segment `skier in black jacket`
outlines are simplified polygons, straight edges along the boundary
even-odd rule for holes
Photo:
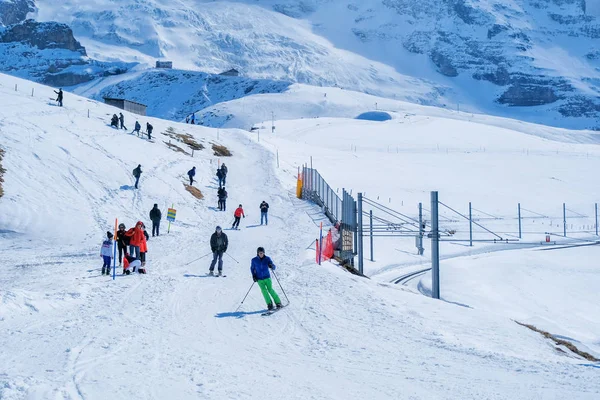
[[[58,92],[54,91],[57,94],[57,98],[56,100],[61,108],[63,105],[63,94],[62,87],[61,89],[60,87]]]
[[[226,200],[228,196],[228,194],[224,186],[223,187],[218,189],[218,200],[219,210],[222,211],[226,211]]]
[[[126,228],[125,224],[121,223],[118,227],[117,236],[117,243],[119,255],[119,266],[123,265],[122,264],[122,259],[123,253],[127,253],[127,247],[129,246],[130,238],[131,237],[125,236]]]
[[[262,201],[262,202],[259,207],[261,212],[261,225],[263,225],[263,218],[265,223],[267,226],[268,224],[268,213],[269,205],[266,201]]]
[[[221,276],[222,275],[223,263],[222,259],[224,254],[227,250],[228,244],[228,239],[226,234],[222,230],[220,226],[217,226],[215,232],[211,236],[210,242],[211,250],[213,253],[213,259],[210,266],[209,271],[209,275],[214,275],[214,269],[218,259],[218,275]]]
[[[152,237],[157,236],[159,236],[159,231],[160,223],[162,216],[161,212],[158,208],[158,204],[154,204],[154,208],[150,211],[149,215],[152,222]]]
[[[133,176],[136,178],[135,187],[137,190],[139,181],[142,171],[141,168],[141,164],[139,164],[133,171]]]

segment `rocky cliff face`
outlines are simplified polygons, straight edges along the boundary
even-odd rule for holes
[[[35,11],[35,5],[33,0],[0,0],[0,25],[6,26],[20,23],[26,19],[28,14]]]
[[[10,26],[0,33],[0,43],[7,43],[18,42],[36,47],[41,50],[48,49],[63,49],[79,53],[84,56],[86,56],[85,48],[74,38],[73,32],[67,25],[63,24],[50,22],[42,23],[30,19]]]
[[[53,22],[37,22],[30,19],[18,21],[34,8],[33,2],[16,0],[12,2],[0,2],[0,17],[3,21],[18,22],[0,28],[0,71],[35,80],[53,86],[72,86],[87,82],[101,76],[123,73],[129,68],[125,63],[103,63],[92,60],[87,57],[85,48],[76,40],[70,27],[65,24]]]

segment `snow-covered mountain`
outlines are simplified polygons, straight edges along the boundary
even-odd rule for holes
[[[216,104],[256,94],[273,93],[280,93],[285,91],[292,83],[280,80],[254,79],[236,76],[225,76],[200,72],[176,70],[172,69],[152,69],[131,72],[127,74],[105,78],[80,85],[73,89],[74,92],[101,101],[105,97],[127,98],[148,105],[148,115],[179,121],[197,110],[206,109]],[[220,126],[207,119],[206,126]],[[197,123],[201,123],[205,120],[201,118]]]
[[[22,4],[19,16],[27,9],[34,10],[27,15],[43,22],[55,21],[69,25],[91,59],[103,62],[140,63],[142,67],[151,67],[158,58],[172,60],[176,68],[218,73],[235,66],[248,78],[282,80],[320,86],[335,86],[391,98],[512,117],[559,126],[577,128],[595,127],[600,104],[597,99],[600,74],[600,51],[596,42],[600,36],[599,7],[595,2],[583,0],[365,0],[358,2],[343,0],[246,0],[230,1],[180,0],[176,2],[149,0],[96,1],[66,0],[59,3],[51,0],[10,0]],[[147,81],[140,81],[139,92]]]

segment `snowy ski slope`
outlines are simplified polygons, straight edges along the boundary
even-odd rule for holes
[[[281,139],[254,136],[239,130],[215,130],[147,118],[154,126],[155,144],[106,126],[115,109],[67,93],[63,109],[52,104],[52,89],[0,74],[0,143],[6,151],[5,197],[0,200],[0,349],[0,399],[104,399],[108,398],[181,399],[596,399],[600,392],[597,369],[588,362],[560,352],[538,334],[518,326],[508,317],[479,307],[465,308],[448,302],[432,300],[403,287],[355,277],[328,263],[316,267],[310,246],[317,233],[312,218],[319,210],[293,197],[296,162],[315,154],[322,172],[345,185],[328,165],[334,162],[301,141],[314,130],[325,140],[327,134],[306,121],[277,121],[277,134],[288,133]],[[100,276],[99,246],[106,230],[110,230],[116,216],[130,228],[138,219],[148,222],[147,214],[156,202],[164,212],[173,202],[178,218],[168,235],[163,221],[161,237],[149,239],[148,275],[108,278]],[[264,246],[279,268],[275,271],[292,304],[272,317],[260,317],[265,305],[255,286],[239,311],[235,310],[252,283],[248,265],[258,245]],[[228,160],[228,212],[216,212],[214,169],[218,160],[208,148],[190,157],[166,148],[162,134],[169,127],[192,134],[209,148],[212,141],[226,145],[234,154]],[[225,230],[231,241],[225,261],[226,278],[207,278],[208,259],[187,263],[209,252],[208,238],[217,224],[228,228],[235,205],[242,203],[247,213],[240,231]],[[327,120],[333,127],[343,123],[345,132],[366,146],[378,131],[374,125],[367,136],[364,121]],[[194,165],[198,168],[197,186],[206,196],[200,202],[184,191],[185,172]],[[258,204],[264,199],[271,204],[270,225],[259,227]],[[132,190],[131,170],[140,162],[143,170],[139,191]],[[279,170],[268,140],[278,145],[284,163]],[[568,169],[587,170],[587,159],[573,158]],[[534,140],[529,136],[503,130],[512,142]],[[423,193],[417,179],[406,173],[405,185]],[[447,155],[421,152],[422,165]],[[511,153],[498,151],[494,157],[512,163]],[[372,152],[367,159],[387,161],[384,153]],[[131,129],[135,116],[126,113],[126,123]],[[423,124],[421,135],[437,135]],[[474,129],[496,129],[463,122]],[[322,151],[338,157],[338,150],[328,148]],[[358,152],[350,156],[360,163],[363,156]],[[378,186],[393,186],[382,178]]]

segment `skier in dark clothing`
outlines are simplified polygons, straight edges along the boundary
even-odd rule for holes
[[[216,174],[217,177],[219,182],[219,187],[220,189],[223,185],[223,176],[222,172],[220,168],[218,168]]]
[[[132,134],[135,133],[136,133],[138,137],[140,133],[141,126],[138,121],[135,122],[134,131],[133,129]]]
[[[118,129],[119,120],[117,115],[115,114],[114,113],[111,119],[111,126],[116,128]]]
[[[226,201],[228,194],[224,186],[223,187],[218,189],[218,200],[219,210],[222,211],[226,211]]]
[[[191,117],[191,124],[195,124],[195,113],[193,113]]]
[[[149,123],[147,123],[147,131],[148,139],[150,140],[152,139],[151,134],[152,136],[153,126]]]
[[[133,176],[136,178],[135,187],[137,190],[139,181],[142,171],[141,168],[141,164],[139,164],[133,171]]]
[[[263,225],[263,218],[266,226],[267,224],[268,226],[268,212],[269,206],[267,202],[263,200],[259,207],[260,208],[261,216],[261,225]]]
[[[196,167],[194,166],[191,170],[187,171],[189,172],[187,173],[190,181],[190,186],[193,185],[194,179],[193,179],[195,175],[196,171]]]
[[[263,247],[258,247],[257,252],[257,257],[253,258],[251,262],[251,271],[254,282],[257,282],[260,288],[269,310],[273,310],[273,303],[270,297],[272,297],[277,308],[281,308],[282,306],[281,301],[278,295],[272,287],[272,283],[269,270],[275,270],[276,267],[270,257],[265,255],[265,251]]]
[[[121,223],[118,227],[117,236],[117,243],[119,255],[119,266],[121,266],[122,262],[122,257],[124,253],[127,253],[127,248],[129,245],[130,241],[130,237],[126,236],[125,235],[126,230],[125,232],[126,227],[125,224]]]
[[[226,175],[227,177],[228,170],[224,163],[221,166],[222,179],[223,185],[224,187],[226,184]]]
[[[119,113],[120,129],[124,129],[127,130],[127,129],[124,124],[124,117],[122,113]]]
[[[222,275],[223,263],[222,259],[224,254],[227,250],[228,244],[228,239],[226,234],[222,230],[220,226],[217,226],[215,231],[212,235],[210,241],[211,250],[213,253],[213,259],[210,266],[209,271],[209,275],[214,275],[214,269],[218,259],[218,275],[221,276]]]
[[[61,108],[63,105],[63,94],[62,87],[61,89],[60,87],[58,92],[54,91],[57,94],[57,98],[56,100]]]
[[[158,204],[154,204],[154,206],[149,215],[152,222],[152,237],[157,236],[159,236],[159,229],[160,223],[162,216],[161,212],[158,208]]]

